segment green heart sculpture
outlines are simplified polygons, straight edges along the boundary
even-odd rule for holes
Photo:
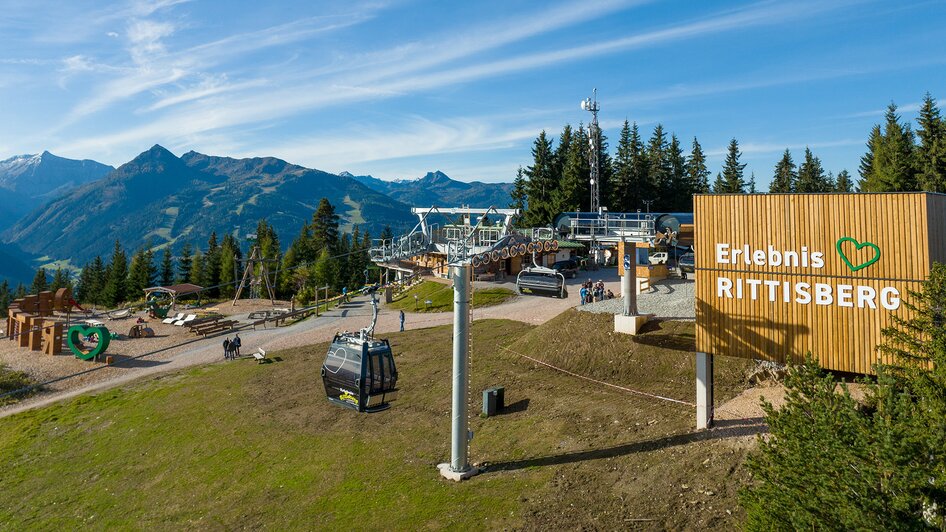
[[[881,257],[881,251],[877,245],[870,242],[859,243],[856,239],[849,237],[842,237],[836,241],[836,249],[845,264],[854,272],[867,267],[877,262]],[[853,264],[843,250],[841,245],[846,242],[850,242],[854,244],[856,251],[868,246],[875,251],[874,256],[866,261],[856,265]]]
[[[109,332],[105,326],[90,326],[74,325],[68,330],[67,339],[67,344],[74,355],[78,358],[84,360],[91,360],[105,352],[108,347],[111,337]],[[97,335],[98,341],[96,345],[90,348],[83,343],[82,338],[87,337],[93,334]]]

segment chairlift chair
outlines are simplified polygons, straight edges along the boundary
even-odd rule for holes
[[[363,412],[374,412],[387,409],[397,395],[397,372],[391,348],[387,339],[377,339],[372,336],[378,317],[377,296],[378,285],[373,285],[368,291],[372,299],[372,320],[370,325],[359,332],[344,332],[335,334],[321,369],[321,374],[327,397],[331,402]]]
[[[554,269],[536,266],[523,269],[517,276],[517,291],[521,294],[538,295],[540,296],[566,298],[568,295],[564,275]]]

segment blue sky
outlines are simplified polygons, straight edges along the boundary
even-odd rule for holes
[[[0,157],[43,151],[119,165],[157,142],[179,154],[189,151],[241,157],[273,155],[308,167],[391,178],[414,178],[436,168],[459,180],[511,181],[518,165],[529,165],[531,143],[542,128],[557,136],[565,123],[588,122],[578,103],[598,88],[600,119],[613,148],[623,120],[638,121],[647,138],[657,122],[676,133],[688,148],[695,135],[710,155],[711,170],[718,171],[729,138],[739,139],[747,165],[764,188],[783,149],[791,148],[797,162],[808,144],[829,171],[855,171],[869,130],[892,99],[911,120],[925,91],[946,99],[946,1],[657,2],[612,0],[568,2],[424,2],[416,1],[274,2],[177,0],[120,2],[0,0]]]

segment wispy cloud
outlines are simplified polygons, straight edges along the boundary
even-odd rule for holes
[[[842,115],[841,118],[871,118],[884,116],[887,110],[885,106],[885,108]],[[922,102],[916,102],[899,106],[897,108],[898,113],[908,113],[917,112],[921,108]]]
[[[379,70],[370,67],[364,71],[344,72],[335,77],[307,81],[288,86],[273,82],[271,88],[244,94],[233,94],[224,101],[216,101],[212,111],[192,108],[181,109],[179,115],[128,131],[117,136],[135,139],[144,133],[162,129],[162,124],[166,124],[170,135],[180,132],[195,134],[208,128],[231,127],[263,120],[270,120],[331,105],[384,98],[465,83],[510,72],[533,69],[591,56],[630,50],[708,34],[743,29],[752,25],[781,23],[832,8],[838,4],[814,4],[802,6],[762,3],[740,10],[625,37],[547,52],[524,54],[513,58],[484,62],[457,68],[449,68],[418,74],[413,72],[452,63],[460,57],[505,44],[516,38],[527,38],[535,33],[561,28],[569,22],[565,16],[569,9],[562,8],[540,17],[530,16],[529,23],[522,21],[504,22],[498,30],[481,32],[484,37],[476,44],[467,45],[470,37],[461,34],[454,41],[419,44],[408,47],[412,53],[422,58]],[[362,58],[362,64],[374,65],[378,58]],[[524,30],[517,33],[510,29],[518,26],[515,22],[523,22]],[[626,3],[615,3],[610,8],[626,7]]]
[[[789,142],[758,142],[748,141],[739,143],[739,149],[743,155],[753,155],[775,153],[780,153],[787,149],[791,151],[799,151],[809,147],[813,152],[821,149],[825,149],[860,145],[864,145],[865,139],[840,139],[826,141],[804,142],[791,141]],[[728,146],[724,146],[706,151],[707,156],[716,157],[725,156],[728,152]]]
[[[176,105],[230,92],[239,91],[262,86],[268,84],[266,80],[261,79],[229,84],[225,77],[219,78],[209,77],[194,85],[175,92],[155,91],[157,95],[167,94],[152,104],[139,110],[139,112],[151,112]]]

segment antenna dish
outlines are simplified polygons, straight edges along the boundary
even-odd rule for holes
[[[586,100],[582,100],[580,105],[582,110],[587,110],[587,102]]]

